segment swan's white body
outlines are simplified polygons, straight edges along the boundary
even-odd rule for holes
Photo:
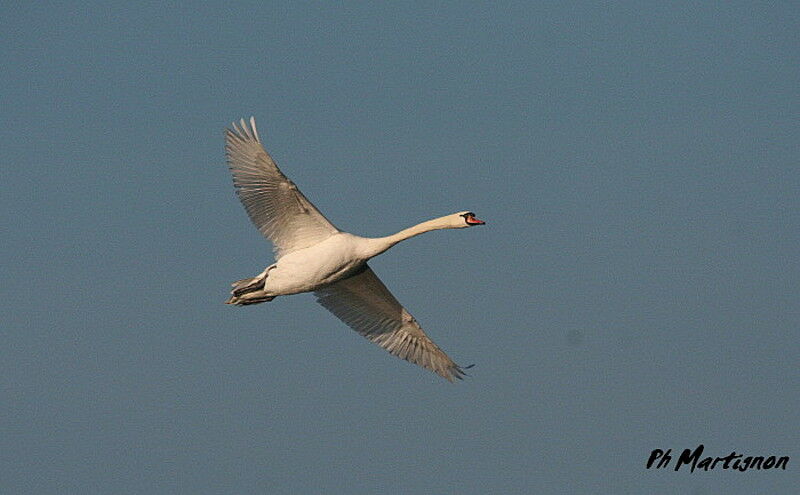
[[[270,296],[288,295],[313,291],[322,286],[338,281],[354,271],[369,259],[363,249],[365,239],[346,233],[337,233],[315,245],[295,251],[282,256],[273,268],[269,270],[263,291]]]
[[[246,305],[269,301],[279,296],[315,291],[317,301],[358,332],[395,355],[431,370],[450,380],[462,377],[464,371],[430,340],[416,321],[389,292],[367,264],[369,259],[382,253],[401,241],[431,230],[462,228],[483,224],[470,212],[465,211],[427,221],[387,237],[377,238],[364,238],[340,231],[322,215],[278,168],[261,144],[252,116],[249,127],[242,119],[240,126],[226,132],[228,162],[237,192],[251,219],[260,231],[275,245],[276,261],[256,277],[235,282],[229,304]]]

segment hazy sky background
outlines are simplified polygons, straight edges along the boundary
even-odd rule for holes
[[[4,493],[226,493],[789,493],[800,483],[800,297],[800,35],[798,2],[455,3],[276,3],[4,2],[1,9],[2,274],[0,366],[0,489]],[[431,233],[402,244],[372,262],[373,268],[440,346],[461,364],[476,364],[469,379],[453,385],[370,344],[303,294],[244,309],[224,305],[230,281],[257,274],[272,261],[270,246],[251,225],[236,197],[224,161],[222,129],[234,119],[256,115],[262,138],[282,168],[338,227],[360,235],[383,236],[438,215],[470,208],[488,223],[485,228]],[[694,448],[702,442],[708,454],[790,455],[787,471],[692,473],[644,469],[650,450]]]

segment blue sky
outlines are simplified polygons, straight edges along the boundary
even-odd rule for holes
[[[0,486],[7,493],[718,493],[788,492],[798,484],[798,411],[800,187],[800,70],[797,4],[646,2],[590,3],[207,3],[107,3],[11,5],[0,7],[1,59],[3,253],[0,364]],[[361,235],[381,236],[443,214],[469,209],[488,222],[485,228],[431,233],[401,244],[372,262],[373,268],[437,343],[460,364],[476,363],[470,378],[455,385],[388,355],[353,332],[304,294],[242,309],[223,305],[230,281],[259,273],[271,260],[270,247],[253,228],[236,198],[224,161],[222,129],[233,120],[251,115],[280,167],[339,228]],[[787,471],[690,473],[644,469],[650,450],[693,448],[702,443],[708,454],[790,455]]]

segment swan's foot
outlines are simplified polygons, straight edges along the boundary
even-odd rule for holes
[[[256,277],[243,279],[232,283],[233,290],[231,292],[232,296],[226,301],[226,304],[241,305],[249,305],[273,300],[275,296],[269,296],[264,292],[268,271],[275,266],[273,264]]]
[[[234,296],[242,296],[249,293],[263,290],[265,286],[265,278],[260,278],[256,277],[251,279],[243,279],[233,284],[234,289],[230,292]]]
[[[257,292],[253,292],[239,296],[232,295],[225,303],[234,305],[241,306],[249,305],[272,301],[276,296],[265,296],[262,290]]]

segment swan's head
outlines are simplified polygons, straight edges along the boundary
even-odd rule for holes
[[[473,212],[469,211],[463,211],[451,215],[452,220],[454,228],[463,228],[470,227],[478,225],[483,225],[486,223],[483,221],[478,219]]]

